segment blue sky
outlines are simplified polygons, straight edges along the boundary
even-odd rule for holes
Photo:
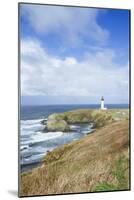
[[[100,9],[88,8],[64,7],[39,5],[21,4],[20,10],[21,50],[21,88],[22,104],[70,104],[79,103],[83,104],[92,103],[99,103],[100,96],[104,96],[107,103],[128,103],[129,77],[129,11],[125,10]]]

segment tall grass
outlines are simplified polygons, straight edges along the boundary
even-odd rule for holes
[[[120,157],[115,161],[114,170],[112,172],[113,176],[113,179],[117,180],[115,184],[112,184],[109,182],[104,181],[102,182],[97,183],[94,189],[94,191],[108,191],[119,190],[123,190],[128,189],[129,181],[129,177],[128,179],[129,174],[129,170],[128,168],[129,168],[128,164],[129,162],[128,158],[126,158],[123,156]]]

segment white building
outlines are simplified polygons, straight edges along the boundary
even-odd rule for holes
[[[106,110],[107,109],[104,105],[104,99],[102,95],[101,102],[101,110]]]

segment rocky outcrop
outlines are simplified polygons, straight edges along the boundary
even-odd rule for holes
[[[123,120],[128,118],[128,115],[129,113],[127,109],[125,110],[109,109],[109,110],[91,109],[80,109],[71,111],[67,112],[61,113],[56,113],[52,114],[48,117],[47,121],[44,121],[43,124],[46,125],[46,129],[49,131],[62,131],[64,132],[69,131],[69,125],[72,124],[92,123],[93,124],[93,128],[99,128],[111,123],[111,122],[116,121],[118,121],[115,119]]]
[[[73,124],[80,123],[78,124],[87,123],[93,123],[93,128],[97,128],[102,127],[107,124],[112,122],[112,117],[111,113],[107,111],[95,110],[84,109],[82,110],[78,110],[67,112],[55,114],[55,113],[49,116],[47,121],[46,128],[49,131],[65,131],[63,132],[69,131],[69,124]]]
[[[69,126],[66,121],[61,119],[62,120],[52,119],[48,119],[46,126],[46,129],[49,131],[60,131],[65,132],[69,131]]]

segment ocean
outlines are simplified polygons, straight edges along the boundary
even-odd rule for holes
[[[20,127],[19,144],[20,150],[19,148],[20,154],[20,166],[21,172],[27,171],[32,169],[40,164],[41,164],[42,158],[46,155],[48,151],[51,151],[56,148],[63,145],[75,140],[77,140],[81,138],[92,131],[92,124],[76,124],[70,125],[71,133],[55,132],[48,132],[44,131],[45,125],[42,125],[41,122],[43,119],[47,119],[48,116],[53,113],[57,113],[78,109],[82,109],[86,108],[91,109],[100,108],[100,105],[94,104],[96,105],[51,105],[25,106],[21,106],[20,111]],[[128,104],[109,104],[105,107],[114,109],[118,108],[122,109],[124,108],[128,108]]]

